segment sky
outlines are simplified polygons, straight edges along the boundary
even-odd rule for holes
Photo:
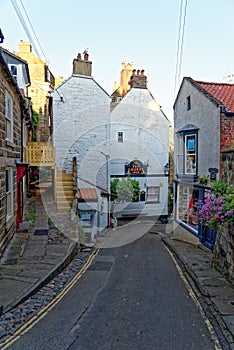
[[[72,74],[72,62],[78,53],[88,49],[89,57],[93,65],[92,76],[110,95],[115,81],[119,84],[121,65],[122,61],[132,62],[135,69],[144,69],[148,79],[148,88],[152,94],[161,106],[168,119],[173,123],[173,106],[179,87],[184,76],[189,76],[196,80],[229,83],[234,81],[234,49],[233,39],[234,35],[234,0],[187,0],[183,44],[181,38],[185,9],[186,0],[123,0],[114,1],[106,0],[52,0],[48,1],[17,0],[18,5],[25,8],[29,19],[43,51],[42,58],[47,60],[51,71],[56,76],[67,78]],[[17,53],[19,40],[29,41],[10,0],[0,0],[0,26],[5,38],[2,46]],[[34,41],[40,51],[40,48],[34,35],[31,30]],[[182,20],[180,23],[180,11],[182,7]],[[28,23],[27,16],[24,20]]]

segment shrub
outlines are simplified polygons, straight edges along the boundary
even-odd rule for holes
[[[199,213],[199,218],[202,224],[211,228],[215,229],[221,226],[227,222],[234,222],[234,191],[233,187],[229,185],[225,182],[219,179],[212,187],[211,191],[205,198],[204,203]]]

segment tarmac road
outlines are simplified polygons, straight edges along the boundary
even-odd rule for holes
[[[159,235],[148,233],[136,241],[127,245],[116,248],[101,249],[86,272],[53,309],[33,327],[24,334],[13,344],[8,348],[15,350],[61,350],[65,349],[74,350],[136,350],[203,350],[222,349],[209,321],[200,312],[198,307],[177,270],[175,264],[166,250],[163,246]]]

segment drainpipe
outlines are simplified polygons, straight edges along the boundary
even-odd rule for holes
[[[21,108],[21,143],[20,158],[20,159],[22,163],[24,159],[23,158],[23,145],[24,147],[23,138],[24,135],[23,130],[23,118],[24,120],[23,112],[23,108]]]

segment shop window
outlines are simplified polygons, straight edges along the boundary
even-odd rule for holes
[[[160,199],[160,186],[151,186],[147,187],[147,201],[150,202],[155,202],[159,203]]]
[[[13,141],[13,99],[9,92],[6,89],[5,92],[5,119],[6,131],[5,138],[10,141]]]
[[[123,143],[123,132],[118,132],[118,143]]]
[[[199,201],[199,192],[198,190],[188,186],[184,185],[179,185],[178,195],[177,204],[178,202],[177,211],[177,219],[178,219],[193,228],[197,230],[198,228],[198,223]]]

